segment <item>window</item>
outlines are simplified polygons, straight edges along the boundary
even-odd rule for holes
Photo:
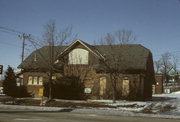
[[[32,85],[33,84],[32,80],[32,76],[29,76],[28,79],[28,85]]]
[[[56,80],[56,76],[52,76],[52,80]]]
[[[37,77],[39,76],[29,76],[28,79],[28,85],[43,85],[43,77],[41,76]]]
[[[69,64],[88,64],[88,58],[89,52],[86,50],[84,49],[79,48],[72,50],[69,54]]]
[[[33,85],[37,85],[38,83],[38,77],[36,75],[33,80],[34,80],[33,83]]]
[[[42,85],[43,85],[43,77],[41,75],[39,78],[39,83],[37,84]]]

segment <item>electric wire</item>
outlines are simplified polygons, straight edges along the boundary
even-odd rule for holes
[[[0,31],[3,32],[10,34],[17,35],[21,34],[25,34],[25,33],[17,30],[8,28],[6,27],[0,26]],[[161,54],[157,54],[159,55],[153,55],[153,57],[159,57],[163,55]],[[172,51],[174,52],[169,52],[175,54],[177,53],[180,53],[180,51]],[[33,42],[29,40],[28,40],[31,44]],[[12,43],[11,45],[13,45]]]
[[[19,34],[24,34],[24,33],[16,30],[5,27],[0,26],[0,30],[1,29],[12,32]]]

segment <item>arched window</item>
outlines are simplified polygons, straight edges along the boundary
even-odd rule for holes
[[[41,75],[39,78],[39,85],[43,85],[43,77]]]
[[[29,76],[28,79],[28,85],[32,85],[33,83],[33,81],[32,76]]]
[[[69,64],[88,64],[88,60],[89,52],[87,50],[79,48],[72,50],[69,54]]]
[[[38,77],[36,76],[34,76],[33,81],[33,85],[38,85]]]

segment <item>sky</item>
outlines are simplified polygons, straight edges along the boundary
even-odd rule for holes
[[[59,30],[68,26],[73,25],[73,33],[78,34],[78,38],[88,43],[93,44],[94,40],[98,40],[102,37],[109,32],[114,32],[118,30],[127,29],[132,30],[135,35],[136,35],[137,39],[136,43],[143,45],[152,51],[155,60],[160,59],[160,55],[166,52],[169,52],[180,57],[180,0],[0,0],[0,27],[3,27],[16,30],[25,33],[41,38],[44,30],[44,25],[46,25],[49,21],[54,20],[56,23],[58,31]],[[0,64],[4,66],[4,70],[9,65],[16,69],[19,64],[21,63],[22,41],[17,34],[8,32],[4,32],[4,30],[0,28]],[[25,54],[29,54],[31,52],[29,50],[25,50]]]

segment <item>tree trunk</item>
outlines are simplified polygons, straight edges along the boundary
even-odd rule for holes
[[[112,75],[111,73],[110,76],[111,82],[113,93],[113,103],[116,103],[116,89],[115,80]]]
[[[113,90],[113,103],[116,103],[116,94],[115,96],[116,93],[114,87]]]
[[[49,98],[47,99],[51,100],[52,98],[52,71],[50,71],[49,76]]]

